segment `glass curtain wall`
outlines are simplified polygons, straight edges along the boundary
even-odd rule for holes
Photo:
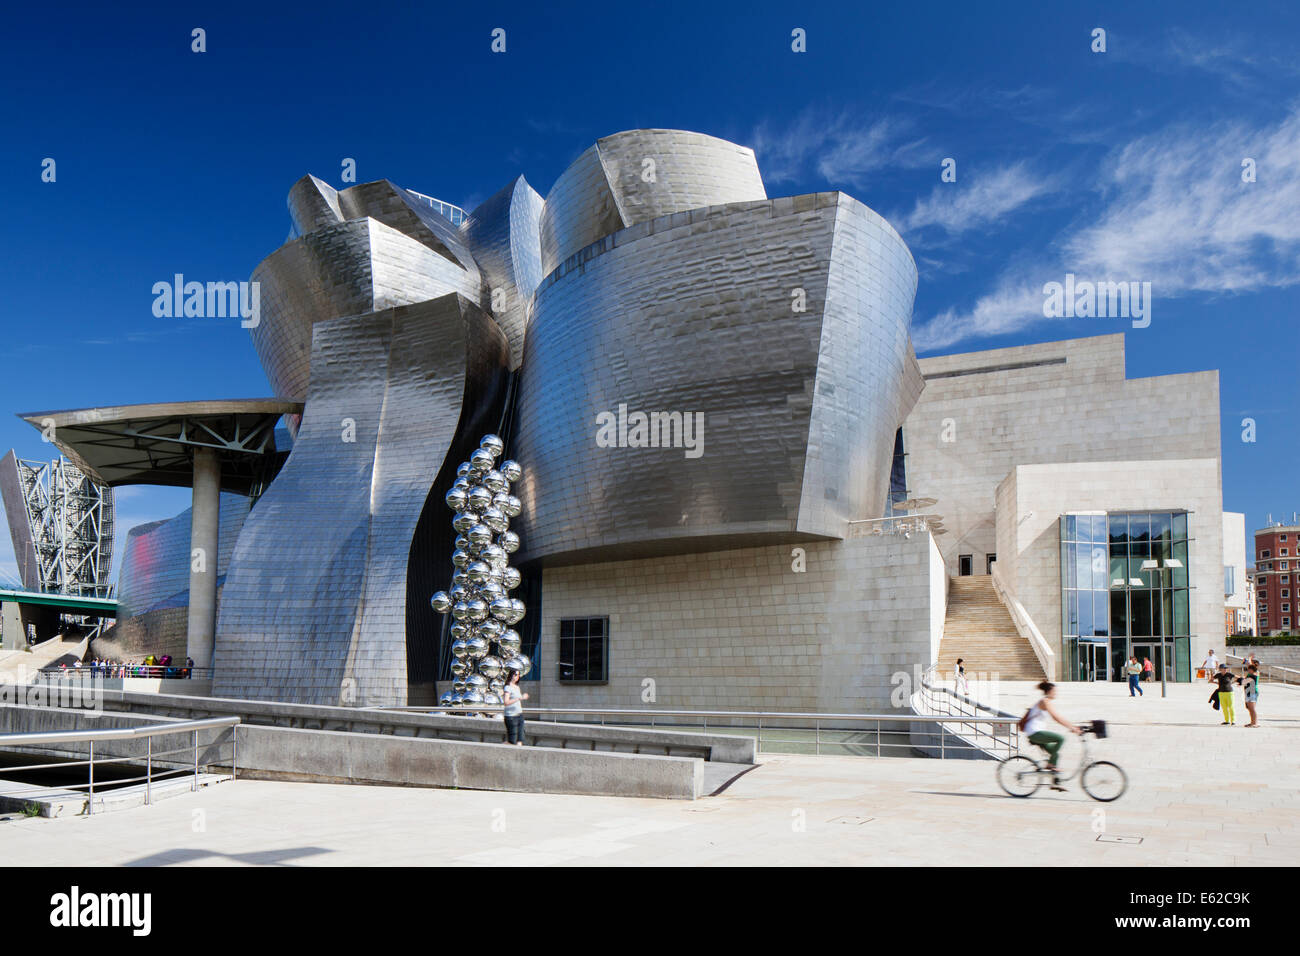
[[[1189,641],[1189,543],[1186,511],[1063,515],[1060,520],[1063,652],[1073,680],[1088,680],[1095,676],[1087,672],[1089,663],[1102,659],[1094,645],[1107,644],[1109,680],[1123,680],[1122,668],[1130,654],[1151,658],[1157,669],[1167,667],[1168,680],[1190,680]]]

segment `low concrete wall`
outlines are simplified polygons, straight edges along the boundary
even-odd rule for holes
[[[704,761],[699,758],[470,742],[426,737],[242,724],[237,730],[201,731],[200,765],[229,766],[231,733],[237,733],[239,775],[256,778],[326,782],[687,799],[695,799],[703,793]],[[167,721],[155,715],[110,712],[94,713],[70,709],[0,705],[0,733],[131,727]],[[95,751],[105,756],[129,756],[143,760],[147,744],[144,740],[101,741]],[[21,749],[35,753],[86,757],[86,744],[70,744]],[[167,762],[174,766],[189,765],[190,758],[182,754]],[[164,737],[168,749],[185,745],[174,737]]]
[[[246,725],[238,729],[240,776],[258,778],[531,792],[694,799],[703,793],[703,759],[513,746],[496,744]]]
[[[96,700],[98,707],[110,711],[189,719],[222,716],[238,716],[247,724],[489,743],[504,742],[503,723],[498,719],[344,707],[143,693],[104,688]],[[528,720],[526,727],[527,742],[535,747],[699,758],[718,762],[752,764],[757,756],[753,737],[677,730],[642,729]],[[22,703],[20,695],[0,698]]]
[[[1253,652],[1261,664],[1271,664],[1300,670],[1300,645],[1290,646],[1247,645],[1249,646],[1230,646],[1217,652],[1220,660],[1224,660],[1224,653],[1240,658],[1244,658]],[[1241,662],[1232,662],[1235,667]]]

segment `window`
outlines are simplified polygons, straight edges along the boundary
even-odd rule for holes
[[[1290,598],[1290,588],[1285,588],[1281,589],[1280,598]]]
[[[1269,549],[1265,549],[1260,551],[1258,556],[1262,559],[1271,557],[1271,553]]]
[[[968,576],[972,575],[973,555],[969,554],[959,555],[959,576]]]
[[[1280,570],[1284,571],[1288,570],[1289,566],[1289,562],[1283,560],[1280,564]]]
[[[1281,548],[1279,552],[1279,556],[1288,556],[1289,552],[1287,548]]]
[[[1291,608],[1289,603],[1282,603],[1281,608],[1282,613],[1290,613]]]
[[[1279,541],[1286,541],[1289,539],[1288,538],[1287,534],[1283,533],[1279,536]]]
[[[559,647],[558,664],[560,681],[574,683],[606,683],[608,679],[608,617],[593,617],[587,618],[561,619],[559,623]]]

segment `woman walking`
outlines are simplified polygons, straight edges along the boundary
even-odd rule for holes
[[[522,701],[528,698],[527,694],[522,692],[519,686],[520,672],[513,670],[504,687],[502,696],[505,707],[503,715],[506,729],[507,743],[517,745],[522,745],[524,741],[524,720],[522,716]]]
[[[964,696],[968,694],[968,688],[963,659],[958,658],[955,665],[954,678],[955,676],[955,685],[957,693]]]

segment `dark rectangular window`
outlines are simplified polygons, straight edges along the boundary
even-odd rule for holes
[[[966,554],[964,555],[959,555],[959,576],[969,576],[973,573],[972,569],[973,555]]]
[[[607,617],[561,619],[559,623],[558,678],[561,682],[576,683],[604,683],[608,681],[609,633]]]

